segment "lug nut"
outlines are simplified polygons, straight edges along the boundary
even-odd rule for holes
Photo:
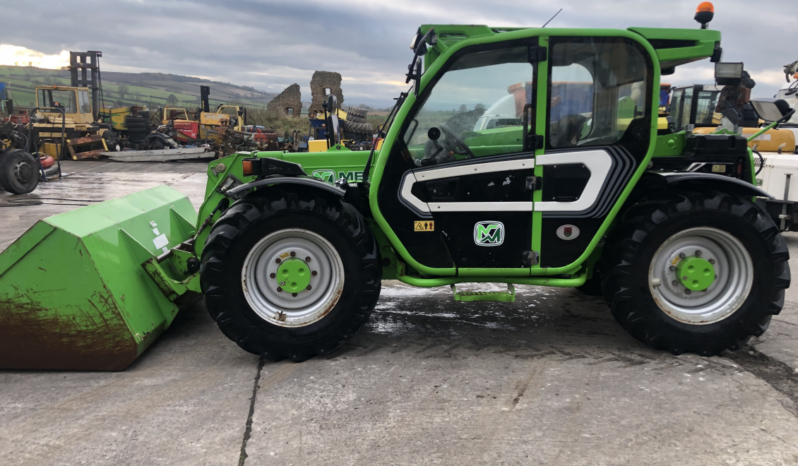
[[[312,276],[317,276],[318,274],[318,272],[316,271],[312,271]]]
[[[296,297],[297,295],[297,293],[292,293],[292,297]]]
[[[311,284],[310,286],[309,284],[307,287],[307,290],[311,290],[312,288]]]
[[[700,257],[702,255],[702,251],[698,250],[695,251],[695,256]]]
[[[275,278],[276,276],[276,274],[274,273],[270,273],[270,278]]]
[[[281,287],[278,287],[277,290],[277,292],[281,292],[283,291]]]
[[[280,282],[280,286],[285,286],[285,281],[281,281],[283,282]]]
[[[685,253],[681,253],[680,252],[679,257],[682,259],[686,258],[686,254]]]
[[[691,290],[687,289],[685,289],[685,294],[689,295],[691,294]]]
[[[672,283],[673,286],[678,286],[679,284],[680,283],[676,280],[673,280]]]
[[[671,271],[675,271],[676,269],[676,267],[672,265],[670,267],[669,265],[669,270]]]
[[[290,254],[291,257],[295,257],[296,255],[297,254],[293,251],[291,251]]]
[[[280,262],[281,264],[281,260],[280,258],[276,258],[275,261],[275,262],[279,264]]]
[[[311,257],[309,256],[308,255],[305,259],[306,262],[311,262]]]
[[[711,264],[715,264],[715,260],[714,259],[710,259],[707,261]]]

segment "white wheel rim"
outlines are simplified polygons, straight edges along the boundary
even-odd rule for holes
[[[285,229],[270,234],[260,240],[250,251],[245,259],[241,275],[242,288],[247,302],[257,315],[271,324],[283,327],[300,327],[309,325],[320,320],[334,308],[340,298],[344,284],[344,272],[341,258],[333,246],[323,237],[311,231],[302,229]],[[310,288],[293,294],[284,290],[279,292],[280,283],[275,277],[282,261],[299,259],[305,260],[311,271],[316,273],[310,279]]]
[[[732,235],[724,231],[708,227],[699,227],[682,231],[672,236],[659,247],[652,259],[648,275],[650,291],[656,303],[666,314],[680,322],[695,325],[704,325],[716,323],[726,318],[739,309],[749,295],[753,284],[753,263],[749,253],[740,241]],[[679,261],[685,257],[696,255],[696,251],[700,251],[701,257],[713,263],[716,271],[716,279],[705,291],[688,291],[681,283],[675,269]]]

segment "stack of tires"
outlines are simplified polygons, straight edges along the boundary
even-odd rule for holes
[[[142,143],[146,137],[151,131],[151,126],[149,122],[149,112],[138,112],[138,116],[131,116],[125,117],[125,125],[127,129],[128,140],[133,145]]]
[[[372,125],[366,122],[366,117],[369,110],[350,107],[347,113],[347,120],[341,122],[344,133],[344,138],[347,139],[355,140],[372,139],[373,129]]]
[[[368,110],[359,108],[350,107],[347,113],[347,121],[355,123],[365,123]]]

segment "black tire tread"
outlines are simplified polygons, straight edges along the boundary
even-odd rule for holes
[[[32,178],[31,182],[24,186],[20,185],[17,181],[11,179],[13,168],[13,164],[20,158],[27,158],[28,162],[32,164],[35,170],[39,170],[39,164],[34,156],[21,149],[13,149],[15,150],[0,151],[0,187],[6,191],[15,194],[27,194],[35,190],[38,185],[40,174],[38,174]]]
[[[749,200],[711,189],[697,189],[689,191],[651,195],[628,208],[621,216],[607,243],[603,256],[607,273],[602,276],[602,286],[605,298],[611,306],[613,316],[632,336],[654,348],[669,350],[673,353],[692,352],[705,356],[715,355],[724,350],[736,350],[744,346],[752,336],[759,336],[766,330],[772,316],[779,314],[783,306],[785,290],[790,285],[789,252],[784,239],[770,217],[759,207]],[[645,239],[662,223],[679,216],[694,212],[710,214],[714,211],[731,214],[754,228],[765,241],[769,252],[773,275],[772,280],[761,280],[765,285],[759,305],[751,306],[750,314],[738,320],[734,331],[714,338],[699,337],[691,338],[678,338],[676,333],[663,330],[662,326],[633,296],[638,274],[633,268],[633,262]]]
[[[354,207],[340,199],[313,192],[295,192],[287,189],[274,188],[259,192],[259,197],[248,197],[232,205],[213,226],[202,254],[201,275],[201,285],[210,314],[224,334],[246,351],[274,360],[289,358],[299,362],[317,355],[334,351],[359,330],[367,321],[379,298],[381,284],[382,268],[376,243],[370,230],[364,219]],[[223,286],[225,275],[223,264],[231,249],[244,235],[266,222],[292,215],[309,215],[318,216],[333,224],[348,237],[363,274],[360,289],[353,300],[354,306],[347,309],[347,315],[339,325],[326,334],[301,346],[282,345],[269,340],[262,328],[254,325],[237,309],[231,309]]]

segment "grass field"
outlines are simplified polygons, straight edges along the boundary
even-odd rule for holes
[[[303,134],[309,134],[309,122],[307,118],[307,108],[303,108],[299,117],[291,118],[283,116],[269,115],[266,111],[266,104],[275,95],[257,91],[251,88],[224,83],[206,82],[198,78],[152,73],[133,74],[125,73],[102,72],[102,101],[105,107],[116,107],[136,105],[145,106],[151,110],[168,105],[175,107],[185,107],[189,112],[200,106],[199,93],[199,84],[211,86],[210,104],[212,111],[220,104],[236,104],[246,106],[248,110],[248,124],[259,125],[287,134],[297,131]],[[35,88],[39,86],[67,86],[71,85],[68,71],[42,69],[30,67],[0,66],[0,81],[7,84],[10,97],[18,108],[35,107]],[[376,127],[383,124],[389,111],[373,109],[369,113],[366,121]]]
[[[120,73],[102,73],[103,99],[106,105],[115,106],[141,105],[148,106],[164,106],[168,104],[174,106],[192,108],[199,106],[199,84],[207,84],[198,78],[193,80],[189,77],[177,76],[170,81],[169,75]],[[0,66],[0,81],[8,84],[10,97],[18,107],[30,107],[35,105],[34,87],[54,85],[69,86],[70,82],[68,71],[42,69],[30,67]],[[274,95],[224,83],[209,82],[211,89],[211,107],[223,103],[236,103],[250,107],[264,107]]]

